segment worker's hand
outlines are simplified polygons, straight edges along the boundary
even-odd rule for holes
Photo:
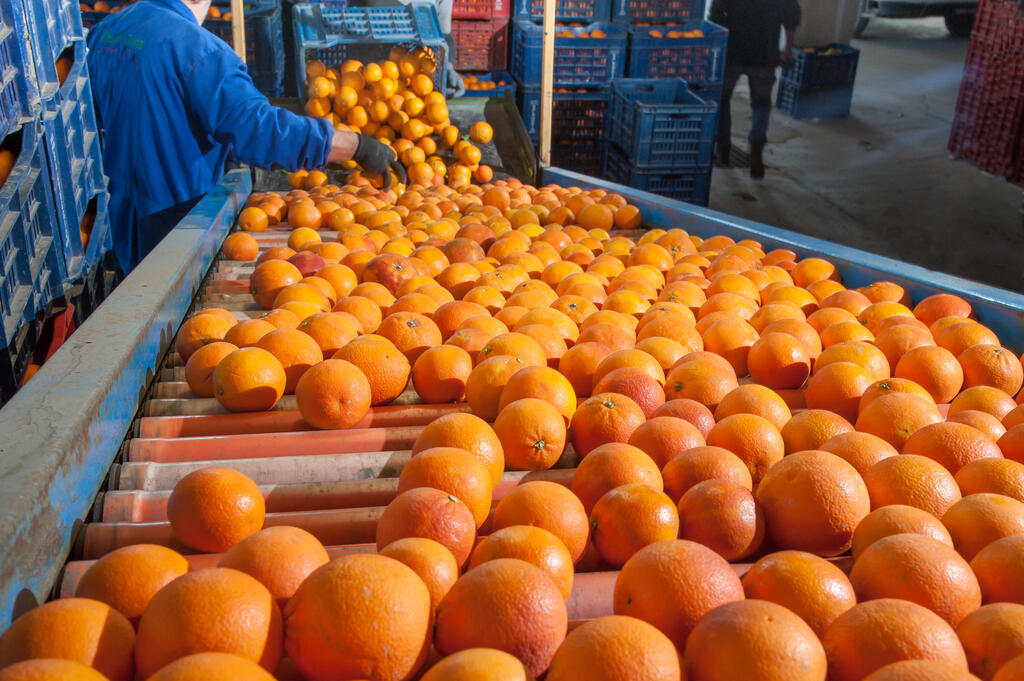
[[[792,46],[788,46],[780,53],[781,61],[781,66],[786,69],[793,69],[796,65],[796,61]]]
[[[403,184],[407,182],[405,169],[397,159],[394,150],[371,136],[359,134],[358,143],[352,158],[357,163],[369,174],[382,176],[384,190],[391,189],[392,179],[389,171],[393,171]]]

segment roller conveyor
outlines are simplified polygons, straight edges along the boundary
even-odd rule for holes
[[[327,547],[331,556],[374,550],[376,519],[397,490],[397,477],[421,428],[440,414],[468,409],[465,405],[422,405],[410,389],[391,406],[375,408],[354,430],[317,432],[305,425],[288,395],[269,413],[229,414],[214,400],[194,397],[187,388],[180,359],[171,351],[175,331],[190,311],[208,307],[226,307],[242,320],[258,310],[246,288],[250,265],[215,260],[219,247],[252,187],[247,171],[233,171],[121,286],[0,414],[0,531],[5,548],[0,561],[0,591],[3,622],[52,595],[70,595],[89,562],[118,547],[141,542],[165,544],[186,554],[190,551],[177,543],[166,520],[166,501],[174,484],[189,472],[210,465],[230,465],[254,479],[267,498],[267,525],[295,525],[314,533]],[[904,264],[557,169],[544,169],[539,182],[609,188],[642,208],[647,226],[682,227],[694,233],[759,239],[767,248],[789,248],[802,255],[821,255],[836,264],[849,287],[884,278],[901,284],[917,299],[944,289],[970,301],[980,319],[1018,353],[1024,348],[1024,296],[948,277]],[[597,561],[584,557],[569,604],[570,620],[583,620],[611,612],[611,593],[616,573],[596,571]],[[571,448],[552,471],[506,473],[495,493],[495,501],[524,480],[543,479],[569,485],[576,460]],[[218,555],[188,555],[193,568],[215,565]],[[264,248],[282,241],[281,231],[257,235]]]

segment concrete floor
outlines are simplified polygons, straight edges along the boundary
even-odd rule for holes
[[[850,118],[830,121],[797,121],[773,109],[766,156],[767,176],[763,181],[752,181],[746,168],[715,168],[709,206],[727,213],[841,243],[963,277],[1018,291],[1024,290],[1024,226],[1021,213],[1022,190],[1000,178],[988,176],[967,163],[950,159],[947,146],[968,41],[949,37],[941,19],[913,20],[873,20],[862,39],[853,43],[861,52]],[[744,78],[733,99],[733,144],[745,150],[749,121],[749,97]]]

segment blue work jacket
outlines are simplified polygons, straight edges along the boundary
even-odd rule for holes
[[[200,26],[185,4],[178,0],[142,0],[106,18],[90,30],[88,64],[100,126],[104,133],[103,162],[109,180],[110,212],[114,250],[125,273],[131,270],[221,178],[229,153],[247,164],[292,170],[324,166],[328,159],[334,129],[327,120],[299,116],[273,105],[256,89],[242,61],[224,41]]]

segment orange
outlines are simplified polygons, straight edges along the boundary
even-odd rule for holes
[[[940,331],[935,331],[935,340],[938,346],[948,349],[955,357],[973,346],[981,344],[999,345],[1000,341],[996,334],[986,327],[976,322],[969,320],[961,323],[952,324]]]
[[[274,526],[262,530],[233,545],[220,559],[218,567],[235,569],[254,577],[267,588],[279,605],[285,605],[308,575],[329,561],[328,554],[318,539],[303,529],[287,526]]]
[[[962,496],[952,475],[941,465],[930,458],[909,454],[883,458],[866,471],[863,477],[871,497],[872,507],[877,508],[891,504],[904,504],[922,509],[941,519],[945,513]]]
[[[85,598],[66,598],[46,603],[30,610],[13,621],[0,638],[0,668],[33,659],[61,659],[79,663],[93,668],[109,681],[130,681],[133,677],[132,648],[136,641],[135,632],[127,619],[105,603]]]
[[[593,380],[596,384],[606,375],[614,370],[622,368],[633,368],[640,369],[656,381],[663,384],[665,379],[664,371],[659,363],[651,356],[641,350],[633,349],[624,349],[612,353],[600,361],[594,372]]]
[[[222,359],[239,348],[229,342],[217,341],[198,348],[188,359],[185,365],[185,377],[190,389],[196,396],[209,398],[214,396],[214,389],[212,379],[216,367]]]
[[[836,618],[827,629],[822,640],[828,660],[828,679],[838,681],[857,681],[865,678],[874,671],[901,660],[927,660],[945,664],[955,669],[966,671],[967,663],[963,648],[952,627],[935,613],[910,601],[891,598],[881,598],[858,604]]]
[[[965,617],[956,627],[956,632],[964,647],[970,671],[986,681],[992,678],[1001,667],[1015,657],[1024,653],[1024,605],[1013,603],[993,603],[979,608]]]
[[[444,403],[460,401],[464,396],[466,383],[472,370],[472,359],[469,353],[462,348],[452,345],[442,345],[428,349],[417,358],[412,370],[412,380],[414,388],[425,403]]]
[[[199,348],[218,341],[222,341],[235,322],[227,321],[218,315],[210,314],[198,314],[185,321],[179,330],[176,341],[176,349],[183,361],[187,361]]]
[[[612,393],[602,393],[593,396],[584,401],[573,414],[569,430],[570,439],[578,455],[585,456],[596,447],[609,442],[626,442],[639,425],[645,421],[644,413],[636,402],[625,396]]]
[[[105,603],[135,624],[155,593],[172,580],[186,573],[189,569],[188,563],[180,554],[166,547],[150,544],[134,544],[117,549],[105,555],[90,566],[79,580],[75,593],[76,597],[96,600]]]
[[[942,517],[942,521],[951,535],[956,550],[967,560],[971,560],[979,551],[992,542],[1007,536],[1024,534],[1024,503],[1004,495],[989,493],[977,493],[965,496],[950,507]]]
[[[458,498],[441,490],[425,487],[418,487],[401,492],[385,509],[378,521],[376,532],[376,541],[378,549],[404,537],[424,537],[439,542],[452,552],[460,566],[464,565],[469,557],[476,534],[476,524],[472,511]]]
[[[1013,353],[997,345],[987,344],[978,344],[964,350],[957,358],[964,372],[964,385],[968,387],[983,385],[991,386],[1013,395],[1019,391],[1024,380],[1024,372],[1021,367],[1021,362]]]
[[[998,439],[997,444],[1005,457],[1024,464],[1024,423],[1022,423],[1011,427]]]
[[[239,214],[238,221],[239,227],[246,232],[261,232],[266,230],[268,223],[268,218],[267,213],[260,208],[255,206],[245,207]]]
[[[820,639],[833,620],[857,604],[853,588],[845,573],[833,564],[815,555],[800,551],[778,551],[759,559],[741,579],[747,598],[769,601],[787,608],[802,618]]]
[[[192,472],[182,478],[175,486],[167,502],[167,517],[176,538],[185,545],[205,552],[222,552],[261,529],[264,521],[265,505],[263,494],[252,480],[240,472],[224,467],[207,467]]]
[[[728,416],[717,423],[707,435],[707,444],[716,447],[720,447],[733,453],[745,463],[751,474],[753,484],[757,486],[770,469],[783,458],[785,450],[784,442],[778,429],[773,423],[762,417],[752,414],[741,414]]]
[[[424,315],[413,312],[399,312],[386,316],[382,321],[377,333],[391,341],[400,352],[412,363],[427,349],[442,344],[441,334],[436,324]]]
[[[502,408],[494,422],[494,430],[501,442],[506,464],[510,469],[539,470],[552,467],[560,458],[565,448],[567,434],[564,416],[549,402],[535,398],[525,398],[516,400]]]
[[[357,319],[364,333],[375,333],[378,329],[382,320],[382,313],[380,308],[369,299],[361,296],[349,296],[340,298],[332,308],[332,312],[344,312],[352,315]]]
[[[271,323],[277,328],[289,328],[296,329],[301,320],[296,314],[284,309],[274,309],[261,315],[260,318]]]
[[[286,287],[298,282],[303,278],[299,269],[289,262],[275,259],[257,265],[250,277],[250,288],[256,302],[261,308],[270,309],[274,307],[273,303],[278,294]]]
[[[624,367],[610,371],[600,380],[595,382],[594,391],[598,393],[611,393],[623,395],[633,400],[640,408],[645,417],[649,417],[659,407],[665,402],[663,386],[642,369],[634,367]]]
[[[589,532],[589,523],[586,511],[578,498],[563,485],[548,481],[539,480],[521,483],[508,492],[495,508],[493,519],[493,526],[495,530],[516,525],[531,525],[548,530],[564,543],[574,562],[579,561],[586,549]]]
[[[835,322],[824,328],[820,333],[820,337],[824,348],[828,348],[834,345],[846,342],[856,342],[860,341],[873,342],[875,339],[874,335],[859,322],[855,320]]]
[[[536,398],[544,400],[560,411],[567,423],[576,409],[576,398],[571,383],[557,371],[546,366],[528,366],[520,369],[510,377],[502,390],[498,406],[499,412],[512,402],[526,398]]]
[[[884,353],[870,343],[861,341],[851,341],[838,343],[825,349],[815,361],[814,374],[831,363],[849,361],[859,365],[877,381],[886,379],[890,377],[890,368]]]
[[[314,572],[304,581],[285,609],[286,634],[285,647],[288,655],[306,680],[325,681],[332,678],[401,679],[413,676],[423,663],[430,645],[431,612],[429,590],[414,571],[399,561],[385,556],[368,554],[352,554],[337,558]]]
[[[380,555],[398,560],[413,570],[422,579],[430,594],[431,612],[433,614],[440,602],[459,576],[459,568],[453,555],[445,546],[431,539],[420,537],[408,537],[394,541],[378,551]]]
[[[669,461],[662,470],[665,492],[677,503],[686,492],[700,482],[711,480],[727,481],[749,490],[753,487],[750,473],[743,461],[727,450],[718,447],[704,446],[690,449],[682,452]]]
[[[612,566],[619,567],[640,549],[656,542],[675,539],[679,533],[679,519],[674,503],[667,495],[645,483],[622,484],[604,493],[591,507],[591,540],[602,559]]]
[[[719,421],[735,414],[754,414],[762,417],[773,423],[780,430],[792,417],[791,411],[785,402],[776,392],[762,385],[754,384],[745,384],[734,389],[724,396],[714,412],[715,418]]]
[[[471,511],[477,528],[483,524],[490,510],[493,486],[489,471],[483,463],[468,451],[450,447],[437,447],[418,452],[403,467],[398,480],[398,493],[419,487],[433,488],[457,497]]]
[[[903,453],[922,455],[937,461],[954,475],[966,464],[988,458],[1002,458],[1002,454],[998,446],[980,431],[967,425],[953,422],[940,422],[925,426],[914,432],[907,440],[902,449]]]
[[[935,404],[931,395],[920,386],[912,381],[901,378],[889,378],[872,383],[862,396],[858,408],[858,414],[863,412],[873,399],[892,393],[905,393],[922,398],[930,404]]]
[[[970,562],[971,567],[978,579],[985,604],[1003,601],[1024,604],[1024,585],[1019,578],[1021,567],[1024,563],[1024,535],[1012,535],[992,542],[976,554]]]
[[[437,612],[435,645],[443,655],[475,647],[487,647],[505,651],[519,659],[532,675],[540,675],[545,671],[567,631],[567,613],[562,595],[555,583],[543,570],[527,562],[512,558],[498,558],[484,563],[469,571],[459,579],[442,601]]]
[[[473,453],[489,470],[493,484],[497,485],[500,481],[505,465],[501,442],[490,425],[482,419],[472,414],[462,413],[453,413],[435,419],[422,430],[411,448],[413,454],[435,447],[456,447]]]
[[[661,368],[664,374],[683,356],[690,351],[686,346],[675,340],[658,336],[652,336],[639,341],[634,348],[647,354],[655,360]]]
[[[281,614],[269,591],[253,577],[233,569],[223,568],[207,568],[190,572],[176,579],[155,594],[139,622],[135,656],[138,672],[141,677],[148,678],[169,663],[192,654],[211,651],[231,653],[257,663],[266,670],[275,670],[282,651],[282,625]]]
[[[607,322],[601,322],[590,325],[581,326],[581,333],[577,339],[577,343],[592,342],[598,342],[606,345],[614,350],[620,350],[634,347],[636,340],[635,333],[623,325]]]
[[[341,429],[350,428],[362,421],[369,411],[372,397],[370,384],[358,367],[346,361],[337,359],[328,359],[312,367],[303,374],[295,388],[296,404],[303,418],[312,427],[322,429]]]
[[[941,416],[936,406],[931,402],[915,394],[895,391],[872,399],[858,416],[855,426],[859,431],[875,435],[898,449],[903,450],[907,441],[917,432],[941,421]]]
[[[523,665],[517,658],[502,651],[488,648],[469,648],[448,656],[433,666],[421,677],[421,681],[531,681],[531,677]]]
[[[834,362],[815,372],[808,382],[805,391],[806,406],[810,409],[823,409],[834,412],[851,422],[856,420],[859,402],[864,392],[875,380],[864,368],[851,362]]]
[[[162,668],[154,675],[149,678],[154,681],[231,681],[242,678],[253,681],[273,681],[274,677],[254,662],[238,655],[219,652],[199,652],[178,659]]]
[[[893,371],[894,376],[911,380],[923,387],[937,403],[948,403],[960,390],[963,384],[963,370],[953,354],[944,348],[936,346],[925,346],[911,349],[901,357]]]
[[[647,453],[661,469],[677,454],[705,444],[704,436],[695,426],[681,418],[663,416],[652,418],[639,426],[629,438],[628,443]]]
[[[953,548],[928,536],[910,533],[882,537],[867,547],[854,564],[849,576],[860,601],[882,598],[902,598],[926,607],[954,626],[981,604],[981,594],[977,579],[964,559]]]
[[[1024,502],[1024,464],[1005,458],[985,458],[966,464],[956,473],[954,477],[964,496],[981,493],[993,493],[1003,495]]]
[[[615,615],[609,615],[589,621],[571,631],[556,652],[546,677],[547,681],[571,681],[582,678],[592,681],[618,681],[622,679],[631,679],[639,681],[678,681],[682,678],[678,653],[670,640],[653,626],[635,618]],[[639,656],[636,651],[644,651]]]
[[[725,358],[731,365],[738,376],[746,375],[748,371],[748,355],[751,347],[758,339],[758,334],[751,325],[741,319],[733,318],[724,318],[714,323],[702,334],[704,345],[706,349]]]
[[[821,449],[824,444],[833,438],[841,434],[854,432],[853,426],[840,416],[829,411],[818,409],[807,409],[793,415],[782,427],[780,432],[785,445],[786,454],[804,450]]]
[[[944,294],[934,294],[923,299],[912,309],[915,317],[929,326],[940,318],[952,316],[961,317],[969,317],[972,313],[972,309],[969,303],[956,295]]]
[[[477,121],[470,127],[469,134],[471,139],[478,144],[486,144],[491,141],[493,134],[493,130],[489,124],[483,121]]]
[[[812,629],[798,616],[783,606],[764,600],[746,600],[723,605],[713,610],[698,622],[686,644],[683,655],[688,679],[696,681],[724,681],[728,679],[757,678],[769,681],[809,681],[825,678],[827,663],[824,649]]]
[[[796,338],[787,333],[765,333],[751,346],[747,360],[750,374],[757,382],[770,388],[799,388],[810,375],[811,358],[805,346]]]
[[[973,409],[982,411],[992,415],[1000,420],[1017,406],[1013,397],[1001,390],[991,386],[979,385],[965,388],[950,403],[949,414],[954,415],[960,412]]]
[[[107,677],[89,666],[69,660],[52,659],[33,659],[17,663],[0,670],[0,681],[110,681]]]
[[[307,334],[293,328],[282,328],[271,331],[263,336],[257,341],[256,346],[272,354],[281,364],[286,377],[286,383],[284,389],[284,394],[293,394],[298,381],[305,372],[314,365],[323,361],[323,354],[315,340]]]
[[[460,300],[443,304],[435,310],[432,319],[441,331],[442,337],[445,341],[460,328],[463,322],[474,317],[488,315],[488,310],[482,305],[476,303]]]
[[[683,398],[695,400],[711,409],[715,409],[725,395],[738,387],[736,373],[731,364],[716,354],[709,352],[694,352],[683,356],[669,372],[665,382],[666,401]]]
[[[614,614],[632,616],[655,626],[679,648],[684,645],[694,627],[706,613],[724,604],[744,599],[743,588],[736,574],[725,560],[710,549],[694,542],[683,540],[670,540],[652,544],[638,551],[622,568],[616,580],[613,598]]]
[[[592,393],[594,372],[602,360],[613,352],[610,347],[596,342],[583,342],[574,345],[566,351],[559,361],[558,367],[559,371],[571,383],[578,398],[589,397]]]
[[[764,517],[749,489],[727,480],[707,480],[696,484],[684,493],[678,502],[679,524],[679,537],[703,544],[731,562],[738,561],[752,554],[760,547],[765,532]]]
[[[405,389],[408,383],[411,370],[409,362],[389,341],[369,341],[357,339],[342,347],[333,354],[332,358],[349,362],[359,369],[369,383],[371,396],[371,405],[375,406],[388,404],[396,399]]]
[[[910,350],[919,347],[935,345],[929,330],[906,324],[898,324],[881,330],[874,340],[874,344],[884,353],[891,367],[895,366],[900,358]]]
[[[1000,668],[993,678],[993,681],[1020,681],[1024,676],[1024,653],[1015,657]]]
[[[259,253],[259,245],[255,238],[245,232],[236,232],[228,236],[224,241],[221,249],[225,259],[239,261],[255,261]]]
[[[513,376],[527,366],[521,359],[505,354],[496,354],[480,362],[470,373],[466,380],[466,399],[475,414],[492,422],[499,412],[502,392]]]
[[[978,681],[978,677],[950,665],[929,660],[904,660],[880,668],[865,678],[865,681]]]
[[[854,533],[852,547],[852,555],[855,560],[873,543],[884,537],[897,534],[912,533],[930,537],[952,548],[953,541],[945,527],[938,518],[919,508],[898,504],[892,504],[877,508],[867,515],[858,526]]]
[[[469,565],[470,570],[486,562],[501,558],[512,558],[526,561],[545,571],[554,582],[566,601],[570,597],[573,583],[573,561],[563,542],[551,532],[538,527],[526,525],[515,525],[498,530],[481,540],[473,551]]]
[[[314,306],[319,312],[325,312],[331,308],[331,301],[319,287],[304,280],[300,282],[291,284],[282,289],[274,298],[272,307],[283,307],[288,303],[302,303]]]
[[[966,424],[980,431],[991,440],[995,442],[1005,433],[1006,429],[1000,422],[998,418],[989,413],[978,410],[963,410],[947,416],[947,421]]]
[[[678,398],[667,401],[652,414],[652,418],[663,416],[670,416],[684,419],[696,427],[705,438],[715,423],[712,412],[704,405],[694,400],[683,398]]]

